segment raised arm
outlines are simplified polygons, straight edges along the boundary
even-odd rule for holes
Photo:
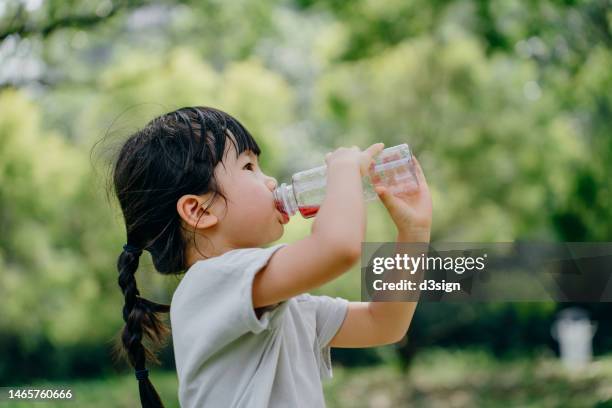
[[[361,180],[363,174],[366,174],[374,156],[382,150],[384,144],[378,143],[361,152],[356,148],[340,148],[326,157],[327,167],[327,192],[315,219],[310,236],[282,248],[275,252],[268,263],[255,277],[253,283],[253,306],[256,308],[277,303],[320,286],[347,271],[359,258],[365,231],[366,219]]]
[[[332,347],[368,347],[395,343],[403,338],[411,323],[418,302],[374,302],[350,302],[346,318],[334,338],[329,342]],[[398,230],[397,243],[429,243],[432,218],[432,201],[424,174],[418,160],[414,158],[415,171],[419,187],[415,193],[395,196],[383,188],[376,188],[381,198]]]

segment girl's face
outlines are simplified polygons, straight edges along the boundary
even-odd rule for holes
[[[282,236],[284,229],[283,225],[288,222],[288,217],[282,214],[276,209],[273,194],[277,184],[275,179],[264,174],[259,166],[258,158],[252,151],[245,151],[236,158],[236,151],[232,143],[228,143],[224,160],[215,167],[215,177],[226,199],[226,204],[222,199],[216,200],[216,205],[227,206],[219,212],[219,222],[217,226],[224,241],[232,247],[238,248],[262,246],[278,239]]]

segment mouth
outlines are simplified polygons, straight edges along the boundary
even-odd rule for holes
[[[280,215],[281,217],[281,224],[286,224],[289,222],[289,218],[288,214],[284,211],[284,207],[283,206],[279,200],[275,200],[275,208]]]
[[[280,223],[284,225],[288,223],[290,219],[288,215],[286,213],[277,210],[281,217]]]

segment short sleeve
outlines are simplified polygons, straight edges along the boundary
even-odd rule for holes
[[[229,343],[248,332],[259,333],[268,328],[271,316],[286,308],[285,300],[273,308],[267,308],[258,320],[252,300],[252,286],[254,277],[268,262],[272,255],[286,244],[279,244],[266,248],[249,248],[232,250],[218,257],[196,262],[188,272],[173,295],[171,310],[172,326],[179,326],[177,332],[184,336],[183,340],[188,343],[201,342],[203,348],[213,351]]]
[[[256,274],[264,268],[273,254],[279,249],[288,244],[279,244],[275,246],[263,249],[257,249],[253,256],[246,254],[244,261],[240,263],[245,263],[244,273],[241,277],[240,282],[240,299],[237,303],[241,305],[243,322],[248,329],[254,333],[258,333],[267,328],[270,322],[270,315],[272,311],[283,309],[285,301],[281,302],[274,308],[267,307],[259,319],[258,319],[253,307],[252,293],[253,281]]]
[[[323,295],[317,296],[306,294],[301,294],[299,300],[311,303],[314,307],[315,313],[316,331],[316,335],[318,346],[320,352],[318,356],[321,378],[331,378],[333,375],[331,361],[331,352],[329,344],[342,325],[347,314],[348,310],[349,301],[340,297],[332,297]]]

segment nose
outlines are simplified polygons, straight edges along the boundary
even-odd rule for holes
[[[272,177],[266,176],[266,184],[271,191],[272,191],[276,188],[278,184],[276,179]]]

